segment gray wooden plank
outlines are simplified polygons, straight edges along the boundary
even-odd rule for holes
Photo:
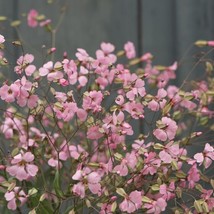
[[[195,41],[200,39],[209,40],[214,40],[214,34],[213,16],[214,0],[198,0],[197,2],[194,0],[177,0],[173,1],[167,0],[158,1],[152,0],[143,0],[142,7],[143,14],[142,18],[143,30],[142,34],[143,48],[144,52],[151,51],[155,56],[155,62],[159,64],[170,64],[174,61],[182,58],[187,50]],[[187,55],[185,60],[184,60],[181,67],[178,72],[178,85],[180,85],[191,68],[193,61],[193,55],[198,53],[200,49],[192,49]],[[196,76],[197,74],[192,73]]]
[[[192,47],[195,41],[200,40],[214,40],[213,11],[214,5],[214,1],[210,0],[205,1],[201,0],[197,0],[197,5],[194,0],[184,1],[186,0],[176,1],[176,15],[175,19],[176,31],[176,54],[178,58],[186,58],[186,59],[182,61],[181,69],[179,71],[179,82],[181,83],[192,68],[194,63],[198,60],[197,54],[199,56],[202,49],[197,48],[191,48]],[[195,69],[194,69],[191,75],[192,78],[201,76],[201,69],[203,69],[199,66]],[[184,53],[190,48],[186,57],[184,55]]]
[[[5,39],[6,39],[5,46],[4,56],[6,57],[11,66],[7,67],[1,68],[1,72],[3,72],[4,76],[8,78],[12,78],[12,80],[15,76],[14,73],[10,72],[7,72],[13,67],[16,62],[16,59],[18,55],[18,51],[12,44],[12,42],[16,36],[16,32],[15,29],[10,27],[11,20],[12,21],[17,19],[17,1],[10,0],[6,1],[1,0],[0,3],[0,16],[4,16],[8,18],[6,19],[8,20],[0,22],[0,34],[4,35]]]
[[[94,55],[95,50],[97,49],[102,41],[114,43],[118,50],[122,48],[124,43],[129,40],[137,43],[137,34],[136,1],[132,2],[128,0],[112,0],[106,1],[94,0],[95,1],[88,0],[71,0],[69,1],[63,1],[59,2],[61,7],[65,4],[66,13],[57,33],[56,40],[56,44],[59,54],[62,54],[65,50],[73,56],[77,48],[85,48],[90,53]],[[53,19],[53,23],[56,23],[59,18],[60,14],[57,10],[57,4],[51,9],[52,6],[48,6],[43,0],[23,0],[19,2],[19,13],[29,11],[32,7],[43,13],[47,12],[47,16]],[[32,50],[36,48],[40,48],[44,43],[50,46],[50,37],[44,34],[43,29],[28,29],[22,25],[21,30],[25,32],[22,37],[27,43],[30,39],[30,44],[28,43],[29,47],[32,46]]]
[[[143,49],[144,53],[147,52],[151,52],[155,57],[155,62],[167,65],[171,63],[175,60],[174,43],[174,37],[175,39],[174,30],[174,21],[173,19],[174,15],[173,10],[174,2],[170,0],[164,0],[160,1],[152,0],[142,0],[142,33]]]

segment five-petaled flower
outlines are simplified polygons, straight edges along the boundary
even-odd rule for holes
[[[36,175],[38,171],[38,167],[33,163],[34,157],[34,156],[31,152],[27,152],[25,153],[20,153],[13,157],[13,158],[11,161],[12,166],[8,166],[6,167],[6,171],[12,176],[16,177],[17,179],[21,181],[30,179],[32,177],[36,176]]]
[[[8,203],[7,205],[8,209],[12,210],[16,210],[17,208],[17,204],[18,206],[17,201],[21,202],[20,203],[19,206],[21,206],[27,201],[27,197],[28,197],[23,190],[19,187],[15,187],[10,191],[8,190],[4,195],[5,198]]]
[[[157,123],[159,127],[158,128],[154,130],[153,134],[154,134],[156,138],[162,141],[171,140],[173,140],[176,134],[176,132],[178,128],[178,127],[175,121],[168,117],[164,117],[159,121]]]

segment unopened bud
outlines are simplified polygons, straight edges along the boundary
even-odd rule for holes
[[[208,42],[204,40],[199,40],[194,43],[196,46],[202,47],[208,45]]]

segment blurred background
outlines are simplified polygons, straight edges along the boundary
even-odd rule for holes
[[[21,39],[27,52],[36,53],[42,58],[42,46],[51,47],[51,37],[42,27],[32,28],[27,27],[26,14],[33,8],[48,18],[52,20],[52,27],[58,26],[56,37],[57,56],[62,56],[63,52],[67,51],[70,57],[74,57],[76,49],[81,47],[85,49],[93,56],[102,41],[113,43],[118,50],[122,49],[125,42],[132,41],[136,45],[139,56],[147,52],[151,52],[155,57],[155,63],[165,65],[170,65],[176,60],[180,60],[189,51],[183,63],[187,65],[191,61],[188,57],[192,58],[194,54],[199,54],[191,48],[194,42],[199,39],[208,40],[214,40],[214,0],[160,0],[110,0],[106,1],[102,0],[22,0],[0,0],[0,15],[9,17],[10,21],[21,19],[22,21],[21,25],[17,27],[18,33],[15,29],[8,28],[5,22],[0,22],[0,32],[12,40],[17,39]],[[187,71],[188,66],[179,70],[178,81],[182,81]],[[14,55],[19,55],[16,48]]]

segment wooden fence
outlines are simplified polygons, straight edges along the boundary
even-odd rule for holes
[[[118,50],[122,48],[124,43],[129,40],[135,42],[139,54],[147,52],[152,52],[155,56],[155,62],[167,65],[171,64],[182,57],[189,46],[199,39],[211,40],[214,39],[214,9],[214,0],[104,0],[52,0],[54,4],[48,5],[48,0],[0,0],[0,14],[8,17],[12,20],[20,19],[27,20],[21,16],[32,8],[37,9],[41,14],[45,14],[48,18],[52,19],[53,25],[56,25],[62,16],[62,22],[56,35],[56,45],[58,49],[58,55],[61,55],[65,50],[72,56],[74,56],[75,50],[80,47],[86,49],[89,53],[94,54],[94,52],[102,41],[110,42],[116,45]],[[18,29],[21,34],[19,35],[24,42],[29,52],[35,53],[35,49],[41,56],[41,49],[42,45],[51,46],[50,41],[50,37],[45,33],[43,29],[28,29],[26,26],[26,20]],[[0,23],[0,33],[4,33],[9,39],[17,38],[16,32],[10,29],[5,27],[5,25]],[[185,69],[179,70],[179,78],[182,79],[186,73]]]

